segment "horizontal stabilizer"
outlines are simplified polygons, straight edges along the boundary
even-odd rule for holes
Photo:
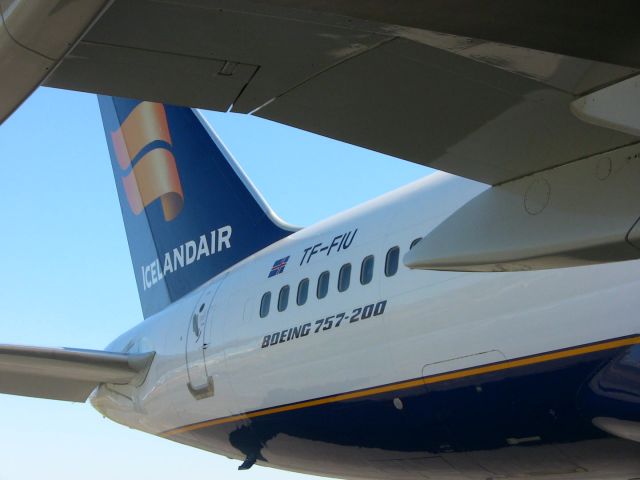
[[[119,353],[91,350],[4,345],[0,345],[0,393],[19,395],[60,400],[84,402],[95,387],[102,383],[127,384],[140,375],[144,375],[151,363],[155,352],[136,354]]]

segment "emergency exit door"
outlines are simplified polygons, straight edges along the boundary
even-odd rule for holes
[[[223,280],[223,278],[208,286],[200,298],[188,322],[186,340],[186,360],[188,375],[188,381],[187,386],[191,394],[197,399],[207,398],[214,395],[213,378],[207,370],[206,361],[206,352],[207,346],[206,339],[212,338],[211,333],[206,330],[212,328],[212,321],[209,317],[213,312],[212,305],[216,294]]]

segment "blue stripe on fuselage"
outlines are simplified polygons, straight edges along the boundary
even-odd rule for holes
[[[303,469],[310,457],[321,458],[348,471],[361,469],[363,456],[371,462],[384,461],[391,451],[434,456],[493,451],[520,448],[520,456],[537,451],[528,447],[596,441],[611,437],[592,424],[594,417],[612,417],[640,421],[640,410],[635,403],[625,402],[607,395],[607,390],[626,388],[628,398],[639,398],[640,386],[639,376],[640,344],[596,351],[448,380],[312,406],[256,416],[170,434],[174,440],[214,451],[229,443],[239,454],[265,461],[272,456],[284,458]],[[548,460],[536,458],[535,462],[543,472],[557,468],[558,458],[548,454]],[[621,374],[621,365],[626,366],[623,383],[615,381]],[[392,474],[394,464],[385,464],[385,472]],[[406,471],[406,463],[398,462],[397,468]],[[292,440],[302,448],[289,449]]]

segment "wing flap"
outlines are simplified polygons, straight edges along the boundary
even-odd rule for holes
[[[573,115],[569,107],[574,95],[527,77],[430,46],[403,39],[395,39],[327,70],[280,96],[257,111],[255,115],[458,175],[490,184],[497,184],[635,142],[635,137],[584,123]]]
[[[131,354],[89,350],[52,348],[6,345],[0,345],[0,393],[72,401],[85,401],[93,389],[101,383],[126,384],[147,372],[155,353]]]

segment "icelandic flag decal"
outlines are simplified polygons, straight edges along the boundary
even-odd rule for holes
[[[276,261],[273,266],[268,276],[268,278],[270,278],[279,274],[283,272],[290,257],[291,256],[288,256],[283,258]]]

